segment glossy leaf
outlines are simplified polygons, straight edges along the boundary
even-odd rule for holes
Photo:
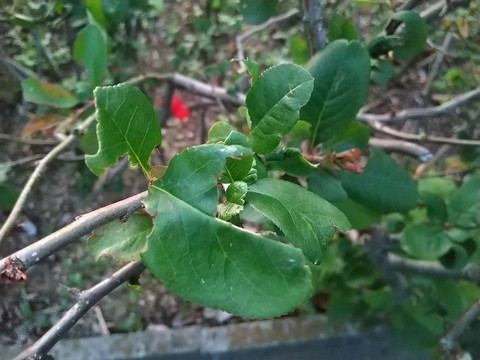
[[[358,36],[355,28],[351,21],[350,21],[345,17],[335,12],[330,19],[328,30],[328,38],[330,42],[340,39],[353,40],[357,40]]]
[[[224,173],[221,179],[221,182],[226,183],[232,183],[236,181],[244,181],[251,172],[254,161],[253,155],[237,159],[229,158],[226,160],[225,169]],[[223,142],[227,145],[239,145],[247,148],[250,146],[247,137],[241,133],[233,129]]]
[[[240,5],[240,10],[245,20],[248,24],[257,25],[262,23],[269,19],[275,12],[277,6],[278,0],[264,0],[260,1],[254,0],[241,0]]]
[[[330,149],[338,153],[344,151],[349,150],[353,148],[358,148],[363,150],[367,148],[370,135],[370,129],[367,125],[354,121],[356,122],[351,122],[343,129],[339,131],[327,140],[326,140],[321,148],[325,150]]]
[[[304,156],[299,149],[295,148],[282,148],[274,151],[273,153],[269,154],[265,157],[267,164],[270,169],[283,171],[288,174],[293,176],[300,177],[306,177],[313,173],[317,169],[316,165],[309,162]]]
[[[324,199],[330,202],[337,202],[346,199],[348,196],[346,192],[343,188],[339,180],[332,174],[327,171],[319,169],[312,174],[307,178],[308,190],[314,193]]]
[[[115,163],[119,157],[127,153],[132,164],[140,167],[146,176],[150,177],[150,169],[149,158],[154,148],[161,143],[161,131],[155,111],[147,98],[136,88],[129,84],[125,83],[114,86],[96,88],[94,93],[97,112],[97,134],[99,142],[99,151],[94,155],[86,155],[86,163],[93,173],[100,175],[107,168]]]
[[[79,101],[70,92],[58,85],[51,84],[45,81],[33,79],[27,79],[22,81],[22,90],[25,101],[43,105],[46,105],[58,108],[70,108],[76,105]]]
[[[462,186],[452,193],[448,202],[449,220],[452,223],[461,227],[472,228],[478,227],[480,223],[480,175],[474,175],[463,184]]]
[[[107,67],[107,44],[102,30],[96,25],[91,24],[87,26],[79,32],[73,46],[73,58],[87,70],[87,78],[92,88],[95,86],[100,84],[104,77]]]
[[[172,291],[190,301],[203,305],[220,309],[239,316],[258,318],[272,317],[287,313],[304,302],[312,293],[311,271],[302,252],[294,247],[254,234],[209,216],[212,212],[210,207],[204,207],[205,202],[215,207],[217,198],[216,189],[216,178],[220,176],[227,156],[247,156],[250,150],[235,146],[216,145],[199,146],[185,150],[174,158],[163,178],[155,182],[150,188],[145,204],[148,212],[155,215],[153,229],[148,239],[148,247],[142,258],[149,270]],[[200,170],[191,172],[190,167]]]
[[[97,260],[103,256],[108,256],[120,261],[130,261],[140,259],[140,254],[146,250],[146,239],[152,228],[152,220],[149,216],[138,214],[132,214],[126,222],[115,221],[107,224],[95,230],[89,238],[87,242],[87,247],[89,251]]]
[[[355,119],[357,113],[367,98],[369,81],[370,59],[365,49],[357,41],[338,40],[333,42],[312,58],[306,66],[307,70],[311,73],[315,80],[314,90],[309,101],[301,110],[300,117],[312,125],[312,136],[311,141],[313,145],[326,141],[333,137]]]
[[[163,189],[179,199],[186,202],[193,207],[208,215],[213,215],[216,209],[216,205],[218,200],[217,179],[221,174],[227,158],[241,158],[252,154],[251,150],[238,146],[228,146],[221,144],[209,144],[189,148],[184,150],[175,156],[171,161],[164,176],[155,182],[155,186]]]
[[[373,224],[379,221],[382,214],[379,212],[366,207],[350,198],[349,198],[333,203],[339,209],[346,215],[350,222],[353,229],[362,230],[368,229]]]
[[[409,210],[416,206],[418,197],[416,185],[411,176],[389,156],[380,150],[372,149],[371,156],[364,169],[363,173],[359,174],[344,171],[339,173],[339,177],[343,187],[351,198],[361,204],[375,211],[384,213],[397,212],[404,212]]]
[[[427,259],[434,260],[448,252],[452,246],[452,243],[441,226],[435,224],[415,223],[407,226],[401,239],[401,243],[402,249],[411,255],[421,259]]]
[[[346,232],[350,227],[349,221],[344,214],[331,204],[301,187],[289,182],[273,179],[263,179],[250,186],[246,199],[255,209],[267,217],[281,229],[286,237],[286,241],[301,249],[313,264],[319,264],[328,241],[335,233],[335,229]]]
[[[309,100],[313,85],[313,78],[302,68],[293,64],[282,64],[270,68],[264,72],[250,89],[246,98],[246,103],[251,121],[252,125],[252,130],[249,136],[252,148],[255,152],[263,154],[267,153],[275,149],[278,145],[282,137],[290,131],[298,120],[300,108]]]

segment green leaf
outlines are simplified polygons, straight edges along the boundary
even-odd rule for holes
[[[43,105],[46,105],[58,108],[70,108],[76,105],[78,101],[71,93],[58,85],[51,84],[41,80],[31,79],[27,79],[22,81],[21,85],[25,101]]]
[[[75,40],[73,48],[73,54],[74,60],[84,66],[87,71],[87,78],[92,87],[100,84],[104,77],[107,67],[107,46],[104,34],[98,26],[93,24],[87,26],[79,32]]]
[[[152,228],[152,220],[149,216],[137,214],[132,214],[125,223],[115,221],[107,224],[95,230],[87,241],[87,246],[88,250],[97,260],[103,256],[109,256],[120,261],[125,261],[138,260],[140,254],[146,250],[146,239]]]
[[[308,176],[314,172],[318,167],[307,160],[299,149],[295,148],[284,148],[275,150],[273,153],[267,155],[265,158],[267,162],[268,167],[275,170],[280,170],[290,175],[298,177],[304,177]]]
[[[310,57],[310,54],[307,41],[303,37],[294,35],[290,37],[288,41],[289,49],[293,62],[297,64],[302,65],[306,63]]]
[[[222,121],[217,121],[219,122],[214,123],[210,129],[208,135],[208,143],[216,143],[225,141],[225,140],[231,132],[235,130],[234,127],[227,123]]]
[[[452,248],[452,243],[442,227],[437,224],[415,223],[407,226],[401,239],[401,245],[403,250],[416,258],[434,260],[448,252]]]
[[[425,191],[419,191],[419,198],[423,203],[427,209],[428,218],[433,222],[440,224],[444,224],[447,220],[447,207],[445,201],[438,195],[431,192]]]
[[[376,149],[372,149],[370,158],[362,174],[356,174],[349,172],[343,171],[338,174],[343,187],[351,198],[357,202],[375,211],[383,213],[398,212],[405,212],[416,206],[418,197],[416,185],[410,175],[389,156],[380,150]]]
[[[448,201],[449,221],[454,224],[461,227],[472,228],[478,227],[480,223],[480,175],[474,175],[465,182],[462,186],[452,193]]]
[[[334,13],[330,20],[328,28],[328,41],[332,42],[339,39],[353,40],[357,40],[358,36],[355,28],[351,21],[349,21],[346,17],[342,16],[337,13]]]
[[[342,200],[347,199],[348,196],[346,192],[343,188],[339,180],[332,174],[327,171],[320,169],[307,178],[308,190],[314,193],[324,199],[330,202],[337,202]]]
[[[246,98],[246,103],[252,124],[252,130],[249,136],[253,150],[258,153],[264,154],[269,152],[277,147],[282,137],[288,133],[294,126],[298,120],[299,112],[300,108],[309,100],[313,85],[313,78],[302,68],[297,65],[291,64],[281,64],[270,68],[263,72],[256,82],[250,89]]]
[[[417,55],[423,50],[428,36],[428,28],[426,22],[420,15],[413,11],[403,11],[394,14],[391,19],[403,22],[403,29],[401,33],[401,42],[393,49],[395,58],[403,59]]]
[[[251,81],[252,85],[257,81],[260,75],[260,68],[259,64],[249,59],[244,59],[242,61],[246,67],[251,77]]]
[[[7,184],[0,184],[0,210],[5,211],[9,211],[12,209],[16,202],[20,194],[18,190],[11,186]]]
[[[259,236],[207,215],[191,206],[156,183],[149,190],[149,196],[145,202],[148,213],[155,214],[153,230],[148,239],[147,251],[142,254],[142,259],[149,270],[173,292],[192,302],[211,307],[221,309],[235,315],[254,318],[266,318],[282,315],[299,306],[312,295],[311,272],[305,258],[300,250],[273,240]],[[220,160],[219,166],[215,166],[218,177],[223,166]]]
[[[176,155],[171,161],[164,176],[155,182],[156,187],[164,189],[174,196],[206,214],[213,215],[216,209],[216,205],[218,200],[217,179],[221,174],[227,158],[241,158],[252,154],[251,150],[238,146],[229,146],[221,144],[207,144],[188,148]]]
[[[372,67],[371,78],[374,83],[378,85],[382,86],[386,85],[389,81],[395,74],[395,67],[389,60],[381,59],[376,60],[372,61]]]
[[[450,195],[457,189],[457,187],[454,181],[450,179],[437,177],[431,177],[427,178],[423,178],[418,181],[418,191],[422,192],[426,191],[437,195],[441,197],[442,199],[447,200]]]
[[[252,171],[252,167],[254,162],[253,156],[248,156],[238,159],[228,158],[226,161],[225,170],[223,175],[220,181],[224,183],[232,183],[236,181],[242,181],[246,179],[250,174],[253,175]],[[233,129],[224,141],[225,145],[239,145],[247,148],[250,146],[247,137],[241,133]]]
[[[103,1],[95,0],[83,0],[84,3],[86,8],[90,13],[93,17],[97,23],[105,29],[109,28],[108,27],[107,21],[104,15],[102,5]]]
[[[226,198],[229,202],[241,205],[244,205],[245,200],[244,200],[246,195],[248,191],[248,187],[247,183],[239,181],[232,183],[227,189],[225,194]]]
[[[339,131],[323,143],[322,150],[331,149],[336,152],[340,152],[352,149],[353,148],[358,148],[364,151],[367,147],[370,136],[370,127],[364,124],[357,122],[350,122],[345,128]]]
[[[309,61],[306,67],[315,79],[315,85],[309,101],[301,110],[300,118],[312,124],[312,135],[311,144],[315,145],[328,140],[340,132],[354,120],[358,111],[367,98],[369,81],[370,59],[365,49],[356,41],[338,40],[331,43]]]
[[[350,227],[349,221],[344,214],[331,204],[301,187],[289,182],[273,179],[263,179],[250,186],[246,199],[255,209],[267,217],[281,229],[286,237],[286,241],[301,249],[313,264],[319,264],[328,241],[335,233],[335,227],[341,231],[347,231]]]
[[[275,12],[277,6],[278,0],[264,0],[260,1],[254,0],[241,0],[240,7],[241,5],[241,9],[240,9],[246,23],[254,25],[257,25],[262,23],[269,19]]]
[[[353,229],[363,230],[367,229],[381,218],[381,214],[377,211],[370,209],[349,198],[342,200],[334,203],[334,205],[344,213],[347,217],[350,222]]]
[[[99,151],[94,155],[86,155],[86,164],[95,175],[101,175],[104,170],[115,163],[119,157],[127,153],[131,164],[139,165],[146,176],[150,177],[150,169],[149,159],[152,151],[162,141],[160,126],[155,112],[149,100],[136,88],[129,84],[125,83],[116,86],[98,87],[94,90],[95,103],[97,110],[97,134],[99,142]]]

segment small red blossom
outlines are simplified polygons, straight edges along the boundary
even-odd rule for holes
[[[174,95],[171,100],[170,109],[170,113],[180,121],[184,121],[188,119],[190,115],[189,109],[184,105],[183,101],[179,96],[175,95]],[[157,107],[161,106],[163,103],[163,99],[159,98],[156,98],[155,103]]]

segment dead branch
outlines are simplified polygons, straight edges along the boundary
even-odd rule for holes
[[[5,279],[4,270],[8,268],[12,261],[18,265],[16,270],[24,271],[58,250],[85,235],[87,235],[97,228],[116,219],[119,219],[134,212],[142,207],[142,200],[146,197],[147,193],[146,191],[136,195],[80,216],[75,221],[38,241],[14,253],[0,261],[0,273]]]
[[[123,283],[133,278],[138,277],[145,268],[141,261],[136,261],[128,264],[104,280],[89,289],[85,290],[79,294],[77,303],[73,305],[55,325],[48,331],[36,342],[14,358],[14,360],[22,360],[33,359],[38,360],[42,359],[55,344],[75,325],[77,321],[85,315],[89,309],[95,305],[99,301]]]

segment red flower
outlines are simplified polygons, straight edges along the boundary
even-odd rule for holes
[[[171,100],[170,109],[170,113],[180,121],[184,121],[189,118],[190,114],[189,110],[184,104],[182,99],[178,96],[174,95]],[[155,103],[156,106],[161,106],[163,102],[164,101],[160,98],[156,98]]]

